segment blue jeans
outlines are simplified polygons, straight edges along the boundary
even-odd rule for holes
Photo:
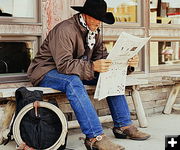
[[[67,98],[69,101],[71,106],[75,113],[77,119],[80,125],[82,131],[88,138],[92,138],[97,136],[103,133],[103,129],[96,112],[93,105],[92,104],[87,92],[84,86],[84,84],[96,84],[97,80],[89,81],[81,81],[80,78],[76,75],[71,75],[61,74],[56,71],[58,70],[53,69],[46,74],[39,84],[39,86],[46,87],[48,87],[59,90],[65,93],[66,93]],[[116,127],[121,127],[130,125],[132,122],[130,118],[130,114],[126,100],[124,95],[119,95],[121,96],[113,96],[107,97],[107,100],[111,113],[114,123],[115,128]]]

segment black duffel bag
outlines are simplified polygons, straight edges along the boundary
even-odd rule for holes
[[[57,145],[53,149],[61,150],[64,150],[66,146],[67,132],[67,124],[65,119],[65,122],[61,122],[62,118],[59,117],[55,111],[56,109],[59,111],[61,110],[56,108],[58,107],[58,105],[56,101],[42,102],[43,92],[38,90],[32,91],[27,90],[25,87],[20,87],[22,88],[17,89],[15,94],[16,98],[16,110],[14,119],[12,124],[10,133],[8,134],[9,140],[11,137],[11,135],[13,135],[16,142],[19,147],[19,149],[26,149],[28,148],[33,150],[34,149],[40,150],[47,149],[51,148],[52,149],[53,145]],[[44,107],[44,105],[49,107],[49,106],[53,108],[51,109]],[[57,149],[58,142],[62,143],[61,144]],[[62,117],[62,112],[61,115]],[[61,135],[63,134],[64,136]]]

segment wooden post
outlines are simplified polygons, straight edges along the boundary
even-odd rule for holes
[[[147,127],[148,125],[148,124],[145,114],[144,110],[140,96],[139,92],[140,91],[136,90],[136,86],[133,86],[132,96],[133,100],[137,115],[140,127]]]
[[[165,107],[164,112],[166,114],[170,114],[174,103],[175,103],[176,98],[178,94],[180,88],[180,84],[176,84],[175,87],[174,85],[171,91],[168,99]]]

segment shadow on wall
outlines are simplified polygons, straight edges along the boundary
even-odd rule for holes
[[[0,16],[7,16],[12,17],[12,14],[2,12],[1,8],[0,11]]]

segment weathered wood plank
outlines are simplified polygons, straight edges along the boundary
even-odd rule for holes
[[[132,76],[127,76],[127,86],[137,85],[146,84],[148,83],[148,80],[139,78],[136,78]],[[5,89],[0,89],[0,98],[14,97],[15,95],[15,91],[19,88],[3,88]],[[37,87],[27,87],[27,89],[32,90],[39,90],[43,91],[44,94],[48,94],[55,93],[61,92],[60,91],[52,89],[53,88]],[[96,86],[91,86],[87,85],[85,86],[87,90],[95,90]]]
[[[15,91],[19,88],[9,88],[7,89],[0,89],[0,98],[14,97],[15,95]],[[59,93],[60,91],[50,88],[40,87],[27,87],[27,89],[31,91],[36,90],[38,90],[43,91],[44,94]]]
[[[164,76],[161,78],[167,80],[171,80],[175,82],[179,82],[180,80],[180,74],[171,74],[173,75]]]
[[[138,122],[139,120],[140,127],[147,127],[148,125],[148,123],[145,115],[144,108],[143,107],[141,98],[138,90],[136,90],[136,86],[133,86],[132,96],[136,112],[138,117]]]
[[[180,84],[176,84],[175,87],[174,85],[171,91],[168,99],[165,107],[164,112],[166,114],[170,114],[173,106],[175,102],[178,92],[179,94]]]
[[[148,84],[148,80],[144,78],[138,78],[133,76],[135,75],[128,75],[126,79],[126,86],[140,85],[144,84]]]
[[[176,83],[175,84],[174,86],[173,86],[167,101],[166,105],[164,109],[164,113],[166,114],[170,114],[172,109],[175,102],[180,89],[180,74],[172,74],[170,75],[161,77],[163,78],[161,79],[171,80]]]
[[[174,104],[173,107],[174,110],[180,111],[180,104]]]

